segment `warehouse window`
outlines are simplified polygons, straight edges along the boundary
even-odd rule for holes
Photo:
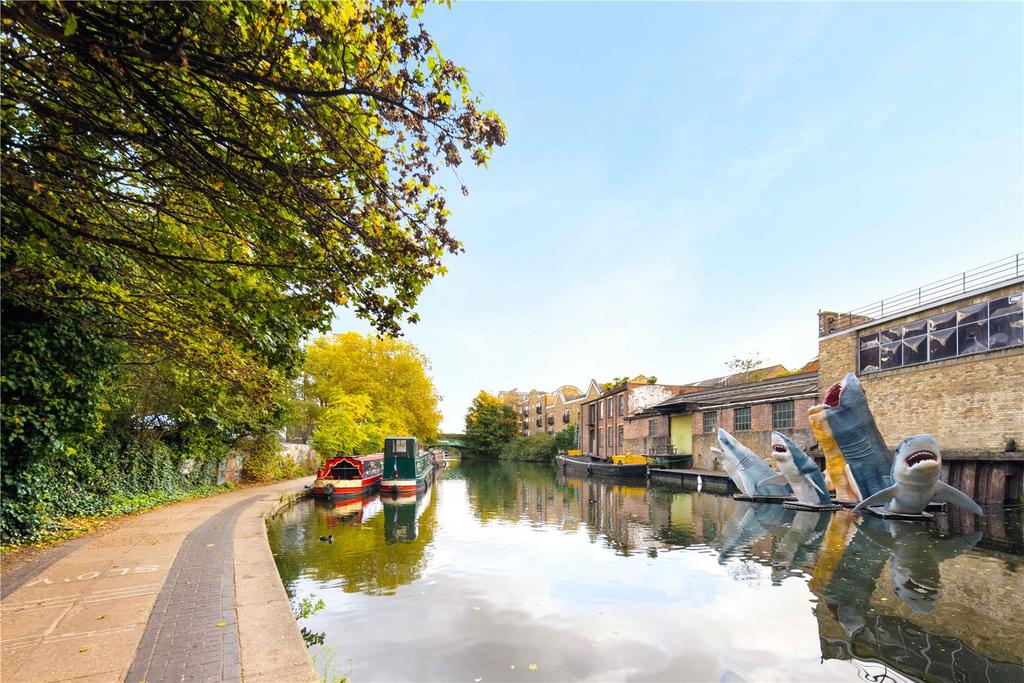
[[[657,436],[658,430],[658,421],[655,417],[654,419],[648,419],[648,436],[653,437]]]
[[[737,431],[751,430],[751,408],[747,406],[734,409],[734,429]]]
[[[607,447],[612,448],[614,444],[614,432],[610,427],[607,431]]]
[[[602,401],[598,401],[598,419],[603,419],[603,403]]]
[[[622,449],[624,438],[624,430],[623,426],[619,426],[617,431],[618,447]]]
[[[864,373],[910,366],[960,356],[964,356],[1011,347],[1024,345],[1024,293],[1018,293],[907,323],[895,327],[859,337],[859,370]]]
[[[624,414],[624,394],[620,394],[618,398],[618,412],[620,416]]]
[[[703,413],[703,431],[706,433],[712,432],[717,429],[718,415],[717,411],[707,411]]]
[[[785,401],[772,404],[772,429],[792,429],[794,422],[794,405],[793,401]]]

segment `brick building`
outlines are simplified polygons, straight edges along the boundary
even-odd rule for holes
[[[642,375],[602,391],[596,382],[592,381],[586,396],[580,405],[580,418],[579,441],[581,450],[593,456],[608,459],[613,455],[634,452],[626,442],[626,429],[629,418],[651,406],[684,391],[685,386],[649,383]]]
[[[934,435],[941,446],[946,480],[981,502],[1020,498],[1024,462],[1024,389],[1024,254],[934,283],[849,314],[819,313],[819,396],[849,372],[856,373],[864,387],[873,414],[884,439],[893,449],[900,440],[920,432]]]
[[[578,423],[580,403],[587,397],[574,385],[564,385],[552,392],[534,390],[528,391],[508,390],[500,391],[497,396],[513,406],[517,415],[521,436],[527,436],[540,433],[554,434]]]
[[[646,426],[650,445],[656,446],[662,443],[672,446],[676,454],[693,454],[693,468],[710,470],[719,468],[710,450],[717,446],[717,430],[722,426],[755,452],[770,460],[772,431],[782,432],[806,449],[812,450],[815,441],[808,422],[807,409],[817,401],[818,389],[817,372],[809,371],[781,376],[775,371],[771,379],[738,383],[734,380],[720,383],[714,388],[686,392],[656,404],[635,416],[634,421],[641,429]]]

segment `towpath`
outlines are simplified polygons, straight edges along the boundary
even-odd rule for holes
[[[264,516],[280,507],[284,498],[301,493],[304,479],[256,488],[250,488],[154,510],[42,554],[0,577],[3,598],[0,602],[0,677],[4,682],[55,681],[154,683],[161,681],[315,681],[308,656],[267,543]]]

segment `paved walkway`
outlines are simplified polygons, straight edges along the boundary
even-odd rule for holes
[[[222,681],[310,681],[313,677],[308,657],[267,544],[263,516],[279,507],[282,496],[301,492],[301,480],[248,489],[159,509],[49,552],[3,576],[2,619],[0,625],[0,677],[4,681],[124,681],[128,683],[193,680]]]

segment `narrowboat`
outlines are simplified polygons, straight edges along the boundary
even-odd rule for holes
[[[646,461],[639,463],[621,462],[617,463],[584,455],[575,456],[563,455],[557,455],[557,464],[561,471],[589,476],[600,476],[620,478],[642,478],[647,476],[647,466]]]
[[[415,492],[426,488],[433,475],[433,462],[430,453],[420,451],[416,437],[402,436],[404,437],[387,437],[385,440],[383,477],[380,484],[382,493],[394,494]]]
[[[363,495],[373,492],[380,484],[383,473],[384,453],[362,456],[343,456],[328,459],[322,469],[318,472],[312,488],[313,495],[329,498],[339,498]]]

